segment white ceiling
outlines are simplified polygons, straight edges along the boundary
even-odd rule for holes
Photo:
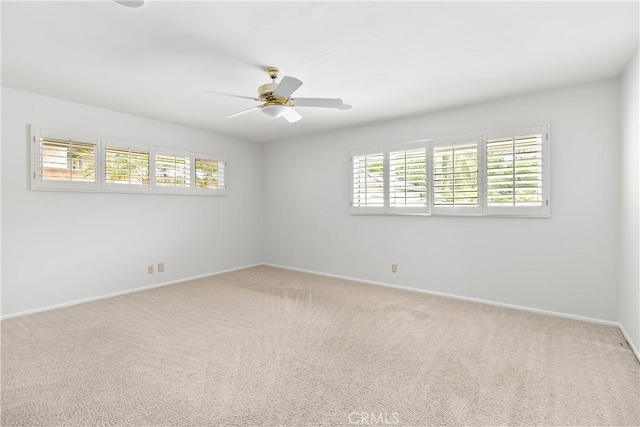
[[[266,142],[492,99],[564,85],[617,76],[638,47],[638,2],[330,2],[196,2],[151,0],[145,9],[129,9],[110,1],[76,2],[2,2],[2,85],[86,104],[227,134],[248,140]],[[297,108],[305,119],[293,124],[255,112],[228,120],[225,116],[255,105],[251,100],[229,98],[206,93],[207,89],[252,96],[259,85],[270,82],[263,69],[271,64],[306,83],[295,94],[301,97],[340,97],[355,108],[348,110]]]

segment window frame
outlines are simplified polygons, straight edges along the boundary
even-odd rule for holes
[[[377,148],[362,150],[357,150],[350,153],[349,161],[350,181],[350,212],[353,214],[361,214],[374,215],[387,214],[389,210],[387,202],[389,188],[388,183],[388,157],[385,153],[385,147],[379,147]],[[383,204],[386,206],[354,206],[354,198],[355,194],[354,189],[354,157],[372,155],[381,153],[383,157]]]
[[[193,193],[193,187],[195,184],[194,179],[193,156],[193,152],[186,151],[163,147],[153,146],[153,165],[154,173],[151,181],[153,184],[154,192],[158,194],[189,194]],[[184,157],[188,159],[188,161],[184,163],[189,165],[189,186],[166,186],[157,184],[157,159],[158,155],[162,155],[178,157]]]
[[[227,162],[226,158],[205,153],[193,153],[193,163],[192,167],[193,175],[193,186],[195,194],[210,195],[226,195],[227,189],[227,177],[228,173],[227,168]],[[222,186],[217,188],[205,188],[197,187],[196,182],[196,160],[215,161],[223,164],[223,172],[222,177],[223,179]]]
[[[37,190],[60,191],[100,191],[101,183],[100,177],[102,173],[102,159],[101,138],[97,136],[89,134],[77,132],[70,132],[57,129],[32,126],[31,131],[31,190]],[[95,145],[95,158],[94,162],[95,168],[95,182],[85,182],[42,179],[42,163],[41,159],[42,141],[49,138],[57,140],[74,142]]]
[[[30,129],[30,189],[36,191],[96,192],[105,193],[165,194],[212,196],[227,196],[229,172],[227,158],[223,156],[195,151],[176,149],[164,146],[160,147],[153,145],[139,143],[117,138],[103,137],[88,133],[64,130],[36,125],[29,125]],[[95,182],[89,182],[54,180],[42,179],[42,159],[41,154],[42,140],[48,138],[63,141],[69,141],[93,145],[95,149]],[[149,185],[138,185],[119,183],[107,183],[106,170],[107,157],[106,152],[108,148],[115,149],[148,152],[149,156]],[[156,163],[158,154],[189,157],[189,187],[173,187],[156,185]],[[224,188],[195,188],[195,158],[203,160],[213,160],[224,163]]]
[[[349,197],[350,215],[402,215],[447,216],[508,217],[551,218],[551,156],[550,125],[546,123],[537,125],[508,128],[414,141],[351,151],[349,155]],[[487,141],[504,137],[520,137],[533,134],[541,136],[541,186],[542,204],[538,206],[488,206],[488,180]],[[434,148],[453,144],[457,141],[461,141],[461,145],[475,141],[477,145],[478,179],[478,206],[438,206],[434,204]],[[390,207],[390,153],[409,150],[422,147],[426,147],[426,159],[427,207]],[[383,206],[354,206],[354,157],[378,154],[383,154]]]
[[[384,172],[386,176],[387,184],[387,196],[386,201],[388,205],[388,210],[390,214],[405,215],[426,215],[430,214],[431,210],[432,195],[430,193],[430,189],[432,185],[432,179],[429,172],[431,165],[431,158],[429,155],[429,140],[422,140],[396,144],[385,147],[385,155],[387,167]],[[423,148],[425,152],[425,175],[426,187],[425,191],[426,202],[425,206],[416,207],[398,206],[390,206],[390,178],[391,170],[390,166],[391,158],[391,153],[414,150]]]
[[[488,187],[487,183],[488,169],[488,163],[484,161],[484,170],[485,178],[484,183],[485,215],[492,217],[530,217],[549,218],[551,214],[551,177],[550,128],[549,124],[543,124],[531,126],[506,128],[485,132],[483,136],[484,155],[487,156],[488,141],[496,139],[522,136],[533,133],[535,134],[540,133],[541,137],[541,146],[542,202],[541,206],[488,206]]]
[[[110,138],[104,138],[103,157],[103,187],[104,191],[111,192],[140,193],[150,193],[152,190],[152,177],[155,177],[155,162],[152,162],[153,157],[149,146],[146,146],[142,144],[132,143],[122,140]],[[148,167],[149,177],[149,183],[146,185],[138,185],[118,183],[107,183],[107,150],[111,148],[129,151],[139,151],[148,153],[149,163]]]
[[[482,215],[485,202],[484,195],[484,169],[483,140],[481,134],[464,134],[457,136],[437,138],[430,141],[429,153],[432,166],[429,170],[430,174],[430,187],[431,213],[435,216],[446,216],[450,215],[461,216],[469,215],[476,216]],[[473,144],[474,139],[477,147],[477,173],[478,191],[477,198],[478,202],[477,206],[470,205],[466,206],[444,206],[435,204],[434,169],[435,164],[434,155],[436,147],[444,147],[455,146],[457,141],[461,141],[459,145],[466,145]]]

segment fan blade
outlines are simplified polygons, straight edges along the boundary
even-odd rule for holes
[[[340,108],[344,105],[342,99],[330,98],[292,98],[293,105],[297,107],[312,107],[335,108]]]
[[[292,108],[286,114],[282,116],[284,118],[289,122],[291,123],[299,121],[302,117],[299,113]]]
[[[250,108],[227,116],[227,118],[231,118],[239,116],[245,114],[254,110],[260,109],[262,106],[263,105],[259,105]]]
[[[303,83],[299,80],[292,77],[286,76],[282,78],[282,79],[275,90],[273,92],[275,96],[283,98],[287,98],[297,90]]]
[[[258,98],[245,96],[238,95],[221,92],[215,91],[205,91],[205,92],[232,97],[246,99],[250,99],[256,101],[260,101]]]

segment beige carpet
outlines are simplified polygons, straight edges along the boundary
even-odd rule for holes
[[[322,425],[545,425],[640,425],[639,365],[616,328],[546,316],[267,267],[258,267],[157,289],[2,321],[2,426],[174,425],[285,426]]]

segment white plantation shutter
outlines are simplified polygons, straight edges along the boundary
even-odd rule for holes
[[[32,132],[32,189],[72,190],[98,190],[100,167],[99,138],[90,135],[72,134],[52,130],[33,127]]]
[[[515,137],[506,139],[487,141],[487,197],[489,206],[540,206],[542,202],[542,152],[541,135],[531,135],[533,136]]]
[[[141,143],[131,143],[127,141],[64,130],[54,129],[31,125],[30,145],[31,183],[31,190],[110,192],[127,192],[177,194],[225,195],[227,186],[227,163],[225,158],[211,154],[157,147]]]
[[[95,144],[91,144],[69,140],[65,141],[49,138],[43,138],[41,142],[40,158],[41,162],[40,176],[42,180],[64,181],[75,182],[96,182],[96,174],[97,152]]]
[[[200,159],[196,158],[195,161],[196,185],[197,188],[224,188],[224,164],[216,160]]]
[[[190,189],[191,185],[191,160],[189,156],[167,151],[163,149],[158,149],[156,153],[155,164],[155,181],[156,187],[165,187],[172,188],[176,190],[183,189]]]
[[[539,125],[526,128],[509,129],[397,144],[378,149],[351,153],[351,213],[376,214],[411,214],[548,217],[550,213],[550,166],[549,125]]]
[[[550,212],[550,157],[548,124],[526,128],[510,129],[394,145],[382,149],[352,154],[352,195],[351,199],[352,213],[365,213],[473,215],[548,217]]]
[[[351,206],[356,209],[361,208],[385,208],[385,158],[383,150],[371,153],[356,155],[352,155],[352,197]]]
[[[487,208],[489,214],[518,215],[548,215],[548,181],[549,177],[548,158],[548,134],[546,126],[538,126],[530,128],[512,131],[506,134],[489,134],[486,143],[486,188]]]
[[[226,189],[226,159],[219,157],[201,154],[196,154],[194,163],[195,189],[196,193],[223,194]]]
[[[479,170],[480,159],[478,153],[478,146],[477,135],[473,136],[433,140],[433,161],[432,171],[433,213],[479,214],[482,209],[480,195]]]
[[[134,190],[147,191],[149,187],[150,173],[150,156],[148,151],[136,150],[129,148],[105,147],[105,180],[108,190],[112,187],[119,190],[128,189]]]
[[[412,148],[400,150],[389,151],[389,206],[391,209],[398,208],[422,208],[423,211],[428,206],[427,175],[427,152],[425,144],[421,143],[416,148]]]

